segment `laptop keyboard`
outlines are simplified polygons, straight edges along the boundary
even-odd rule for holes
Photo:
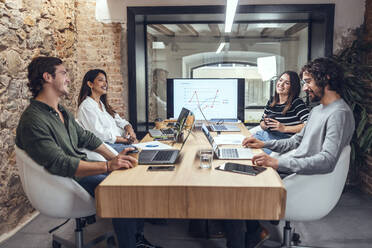
[[[172,156],[174,151],[158,151],[158,152],[153,159],[153,161],[166,161],[170,160],[170,159]]]
[[[225,158],[236,158],[240,157],[238,155],[237,149],[233,148],[223,148],[222,150],[221,148],[222,157]]]
[[[228,129],[223,125],[213,125],[214,130],[217,131],[224,131]]]
[[[169,128],[170,129],[161,129],[162,133],[167,135],[171,135],[174,134],[174,130]]]

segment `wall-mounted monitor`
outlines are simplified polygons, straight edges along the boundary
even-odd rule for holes
[[[222,78],[214,79],[209,78],[195,79],[186,79],[167,79],[167,118],[173,118],[179,115],[180,111],[184,107],[190,110],[194,113],[196,120],[202,120],[204,119],[200,111],[200,108],[202,110],[207,119],[238,119],[244,122],[244,79],[220,79]]]

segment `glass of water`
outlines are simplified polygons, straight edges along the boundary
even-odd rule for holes
[[[208,169],[212,167],[213,155],[213,150],[209,148],[203,148],[199,150],[200,164],[200,168],[208,168]]]

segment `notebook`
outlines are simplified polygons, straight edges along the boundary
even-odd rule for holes
[[[191,128],[188,132],[188,133],[184,140],[180,149],[167,149],[155,150],[157,149],[149,150],[142,150],[139,155],[138,163],[141,164],[173,164],[175,163],[177,159],[179,154],[184,146],[193,128]]]
[[[180,112],[179,116],[175,125],[177,127],[173,128],[161,129],[150,129],[149,131],[150,135],[154,138],[167,138],[174,137],[174,136],[176,132],[175,128],[181,127],[183,127],[186,121],[186,120],[190,113],[190,110],[186,109],[187,108],[182,108],[181,112]],[[182,130],[182,128],[178,128],[181,130]]]
[[[215,124],[208,121],[205,116],[199,105],[198,106],[199,110],[201,113],[203,117],[207,123],[211,131],[220,132],[240,132],[240,128],[237,125],[233,124],[228,124],[230,125],[224,124]]]
[[[237,159],[252,159],[253,155],[253,154],[250,148],[219,148],[215,141],[213,137],[210,133],[207,127],[203,123],[202,128],[202,130],[213,149],[215,154],[216,154],[217,158],[222,159],[232,159],[230,160]]]

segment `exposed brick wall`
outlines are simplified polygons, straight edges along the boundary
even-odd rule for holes
[[[29,103],[30,93],[26,85],[27,81],[27,66],[33,57],[40,55],[58,56],[64,60],[69,67],[72,80],[76,70],[76,55],[75,0],[53,1],[22,1],[0,0],[0,129],[0,236],[12,229],[26,218],[34,211],[24,194],[15,164],[14,140],[16,127],[21,114]],[[70,109],[75,109],[74,105],[68,104]],[[64,99],[65,104],[71,100]],[[74,92],[74,84],[70,89]]]
[[[34,211],[23,192],[15,163],[14,142],[16,127],[21,114],[28,104],[31,96],[27,87],[27,66],[33,57],[40,55],[60,57],[68,68],[71,80],[69,96],[61,101],[71,112],[76,112],[77,106],[77,97],[80,89],[83,76],[90,69],[99,68],[107,71],[109,83],[109,101],[117,112],[127,118],[127,82],[122,79],[127,78],[126,29],[119,24],[102,24],[95,21],[95,0],[70,0],[58,1],[54,0],[22,1],[0,0],[0,139],[0,238],[24,220]]]
[[[372,195],[372,155],[370,150],[367,156],[367,163],[365,167],[361,172],[360,174],[362,183],[361,188],[362,186],[362,190]],[[365,39],[371,42],[372,42],[372,0],[366,0],[365,22],[367,33]],[[372,71],[372,53],[370,53],[367,57],[367,61],[370,66]],[[370,112],[369,118],[369,122],[372,123],[372,105],[370,105],[369,114]]]
[[[75,84],[81,86],[82,79],[86,72],[91,69],[102,69],[107,73],[109,85],[108,96],[109,102],[114,109],[123,117],[127,117],[128,113],[127,103],[128,96],[127,81],[124,82],[123,78],[127,79],[127,62],[126,53],[121,55],[121,45],[126,49],[126,37],[120,37],[127,31],[119,24],[106,24],[98,23],[95,19],[95,0],[80,0],[76,2],[77,12],[76,18],[77,36],[77,58],[78,64]],[[79,89],[78,89],[74,98],[76,101]]]

